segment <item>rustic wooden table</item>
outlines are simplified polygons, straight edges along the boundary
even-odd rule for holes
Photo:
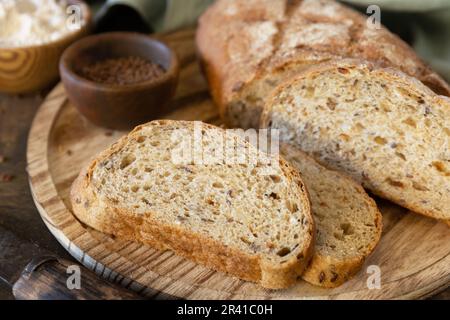
[[[30,125],[36,110],[44,99],[45,93],[38,95],[14,96],[0,95],[0,227],[13,232],[18,237],[31,242],[38,247],[44,248],[60,256],[72,259],[53,237],[42,221],[32,200],[29,188],[26,167],[26,157],[25,157],[27,138]],[[0,280],[0,299],[13,299],[11,288]],[[441,299],[450,300],[450,287],[444,291],[431,299]],[[0,260],[0,270],[3,264]]]
[[[52,235],[42,221],[31,197],[26,168],[26,152],[28,135],[31,123],[37,110],[51,88],[39,94],[18,96],[0,94],[0,232],[11,232],[18,238],[33,243],[36,247],[36,253],[42,248],[64,258],[73,260]],[[190,29],[165,36],[166,41],[172,46],[179,56],[180,64],[185,66],[186,72],[185,76],[197,70],[195,47],[192,40],[195,31]],[[0,279],[0,299],[12,299],[11,288]],[[450,287],[443,292],[433,298],[450,300]],[[7,269],[5,262],[0,258],[0,274]],[[185,90],[192,90],[190,84]],[[22,264],[16,268],[24,268]],[[202,82],[203,87],[207,85]]]
[[[29,189],[26,168],[26,148],[28,132],[35,113],[45,96],[46,93],[23,96],[16,96],[0,95],[0,224],[1,230],[8,230],[13,232],[17,237],[28,241],[36,245],[36,250],[40,247],[66,258],[72,259],[50,233],[42,221],[34,205]],[[0,280],[0,299],[13,299],[10,287]],[[2,261],[0,261],[0,270],[2,267]]]

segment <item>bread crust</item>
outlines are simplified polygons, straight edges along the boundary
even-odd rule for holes
[[[314,285],[328,288],[332,288],[340,286],[351,278],[360,270],[368,256],[373,252],[380,240],[382,232],[382,216],[374,200],[369,196],[361,185],[349,177],[337,171],[331,170],[324,167],[315,161],[314,158],[294,147],[286,145],[282,145],[282,149],[315,163],[319,167],[323,167],[323,169],[331,172],[338,180],[342,181],[342,184],[351,185],[355,191],[364,201],[374,214],[374,224],[376,228],[376,234],[373,240],[365,250],[358,255],[345,259],[340,259],[327,255],[322,254],[316,249],[309,265],[302,276],[304,280]],[[308,189],[308,182],[304,177],[303,179]]]
[[[356,59],[343,59],[341,60],[333,60],[329,62],[312,66],[280,84],[271,94],[261,115],[260,124],[260,128],[266,128],[270,126],[272,107],[278,93],[284,91],[294,82],[299,81],[303,78],[312,76],[312,75],[339,68],[360,68],[369,70],[373,74],[381,73],[383,77],[390,81],[394,81],[408,87],[412,91],[418,94],[422,93],[431,97],[433,101],[436,105],[448,105],[450,101],[449,97],[436,95],[432,90],[416,79],[407,75],[400,71],[392,68],[383,68],[379,65],[372,62]],[[420,205],[410,203],[395,195],[377,189],[371,188],[371,192],[380,197],[391,201],[414,212],[433,218],[447,220],[449,216],[444,216],[439,212]],[[327,164],[321,163],[325,166]]]
[[[309,196],[298,172],[294,169],[284,160],[280,158],[280,165],[285,175],[298,186],[298,194],[303,200],[303,209],[309,221],[307,237],[303,248],[298,248],[298,252],[282,264],[276,264],[256,254],[251,255],[238,249],[223,244],[211,238],[201,234],[192,232],[181,226],[164,223],[155,219],[153,212],[137,213],[121,207],[97,196],[91,182],[92,175],[96,166],[111,155],[117,152],[134,136],[144,127],[151,124],[168,125],[175,122],[170,120],[160,120],[136,127],[129,135],[123,137],[109,148],[101,153],[84,169],[80,173],[72,185],[70,196],[74,215],[82,222],[91,227],[104,233],[113,235],[121,239],[135,241],[148,245],[159,250],[170,250],[179,255],[218,271],[229,273],[245,280],[260,283],[264,288],[277,289],[285,288],[295,283],[297,279],[304,271],[309,262],[313,252],[315,231],[314,222],[310,210]],[[203,124],[205,128],[218,128],[211,125]],[[192,123],[183,121],[177,121],[177,123]]]
[[[229,51],[232,50],[229,46],[228,40],[230,37],[239,38],[236,42],[236,47],[244,48],[252,40],[242,37],[241,30],[246,27],[245,22],[239,23],[248,18],[248,19],[255,21],[261,20],[271,24],[276,29],[280,17],[275,17],[271,12],[275,5],[264,5],[270,1],[264,0],[250,0],[240,3],[234,2],[241,8],[245,7],[247,2],[251,5],[251,9],[241,13],[237,12],[240,21],[235,21],[231,18],[223,14],[223,10],[227,10],[227,3],[223,1],[217,1],[209,7],[199,19],[196,35],[196,42],[198,55],[201,66],[208,82],[211,94],[216,105],[218,106],[220,115],[226,124],[230,127],[228,104],[246,83],[250,82],[254,75],[258,70],[258,64],[272,54],[272,52],[266,56],[255,56],[253,60],[244,58],[236,63],[235,59],[235,55],[231,56]],[[225,30],[228,25],[235,31],[231,32]],[[281,2],[277,0],[277,7]]]
[[[450,96],[450,87],[444,80],[427,66],[406,43],[383,27],[379,29],[369,28],[366,23],[367,17],[344,5],[331,0],[309,0],[297,1],[275,0],[269,5],[262,1],[240,1],[218,0],[200,17],[196,38],[197,47],[214,100],[228,126],[242,126],[242,122],[250,123],[250,127],[258,124],[258,105],[256,112],[250,111],[248,115],[242,114],[241,109],[245,109],[246,88],[259,79],[268,74],[282,73],[299,65],[310,65],[323,62],[330,58],[359,58],[379,63],[381,66],[397,68],[408,74],[417,78],[438,94]],[[266,39],[247,36],[246,31],[254,26],[258,27],[262,20],[277,30],[273,36]],[[297,40],[285,36],[299,34],[309,28],[314,31],[323,28],[322,34],[317,33],[321,38],[310,38],[306,35],[298,36],[302,41],[296,45],[289,42]],[[263,49],[254,50],[255,43],[265,40]],[[248,10],[246,2],[251,2],[252,10]],[[311,59],[311,55],[316,55],[316,59]],[[333,35],[341,30],[342,34]],[[240,57],[247,52],[247,57]],[[330,15],[329,10],[335,11]],[[251,117],[256,119],[243,119]]]

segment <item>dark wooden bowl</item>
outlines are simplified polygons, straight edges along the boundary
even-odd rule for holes
[[[137,125],[159,117],[164,112],[174,94],[178,80],[179,66],[176,54],[165,44],[148,36],[142,34],[123,32],[114,32],[86,37],[70,46],[64,53],[60,61],[60,69],[61,77],[69,99],[84,116],[93,123],[100,126],[120,130],[130,129]],[[126,57],[135,56],[149,60],[162,66],[166,71],[162,76],[139,83],[128,85],[117,85],[97,83],[82,77],[81,69],[85,66],[101,60],[112,58]]]
[[[63,52],[69,45],[86,35],[90,32],[92,21],[91,12],[88,5],[84,1],[78,0],[69,0],[67,4],[72,4],[79,5],[81,9],[84,25],[78,30],[68,34],[60,39],[43,44],[38,45],[22,46],[11,48],[0,48],[0,92],[11,93],[26,93],[38,91],[48,86],[57,80],[59,75],[58,68],[58,63]]]

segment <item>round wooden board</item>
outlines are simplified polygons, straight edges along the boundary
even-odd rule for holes
[[[112,131],[96,127],[81,117],[72,105],[68,102],[62,85],[58,85],[49,95],[37,113],[30,132],[28,148],[28,170],[33,197],[44,222],[60,243],[79,261],[100,275],[149,297],[160,298],[179,297],[189,299],[369,299],[424,298],[450,286],[450,231],[446,224],[411,213],[386,201],[376,200],[383,214],[383,238],[362,269],[353,279],[336,289],[325,289],[313,286],[301,281],[290,289],[277,291],[263,289],[258,285],[240,280],[222,273],[216,272],[179,257],[168,251],[160,252],[141,244],[118,240],[84,226],[73,215],[68,197],[71,184],[81,169],[91,158],[125,133]],[[202,121],[219,124],[218,114],[207,93],[207,87],[197,67],[192,31],[182,31],[164,38],[179,53],[183,68],[176,99],[173,103],[173,111],[164,118]],[[379,266],[381,273],[381,288],[369,290],[367,284],[370,275],[366,268],[372,265]]]

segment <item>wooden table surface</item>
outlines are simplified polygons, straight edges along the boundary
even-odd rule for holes
[[[61,257],[75,261],[55,239],[43,223],[31,197],[26,168],[26,144],[31,123],[38,108],[51,88],[39,94],[23,95],[10,95],[0,94],[0,232],[4,230],[11,231],[17,237],[33,243],[36,247],[36,252],[41,247]],[[11,292],[11,287],[0,279],[0,300],[14,299]],[[450,287],[430,299],[450,300]],[[3,266],[0,260],[0,274]]]
[[[37,109],[45,97],[45,93],[32,95],[18,96],[0,95],[0,227],[13,232],[18,237],[31,242],[38,247],[44,248],[60,256],[73,260],[52,236],[42,221],[32,200],[28,183],[26,169],[26,158],[25,158],[27,138],[31,122]],[[13,299],[11,288],[0,280],[0,299]],[[450,287],[444,291],[431,299],[450,300]],[[2,266],[0,261],[0,272]]]
[[[13,232],[17,237],[28,241],[39,247],[44,248],[60,256],[73,260],[70,256],[59,244],[50,233],[41,219],[31,197],[26,170],[26,148],[28,132],[35,113],[45,96],[46,93],[23,96],[10,96],[0,94],[0,227]],[[13,299],[11,288],[0,280],[0,299]],[[0,261],[0,272],[2,266]]]

